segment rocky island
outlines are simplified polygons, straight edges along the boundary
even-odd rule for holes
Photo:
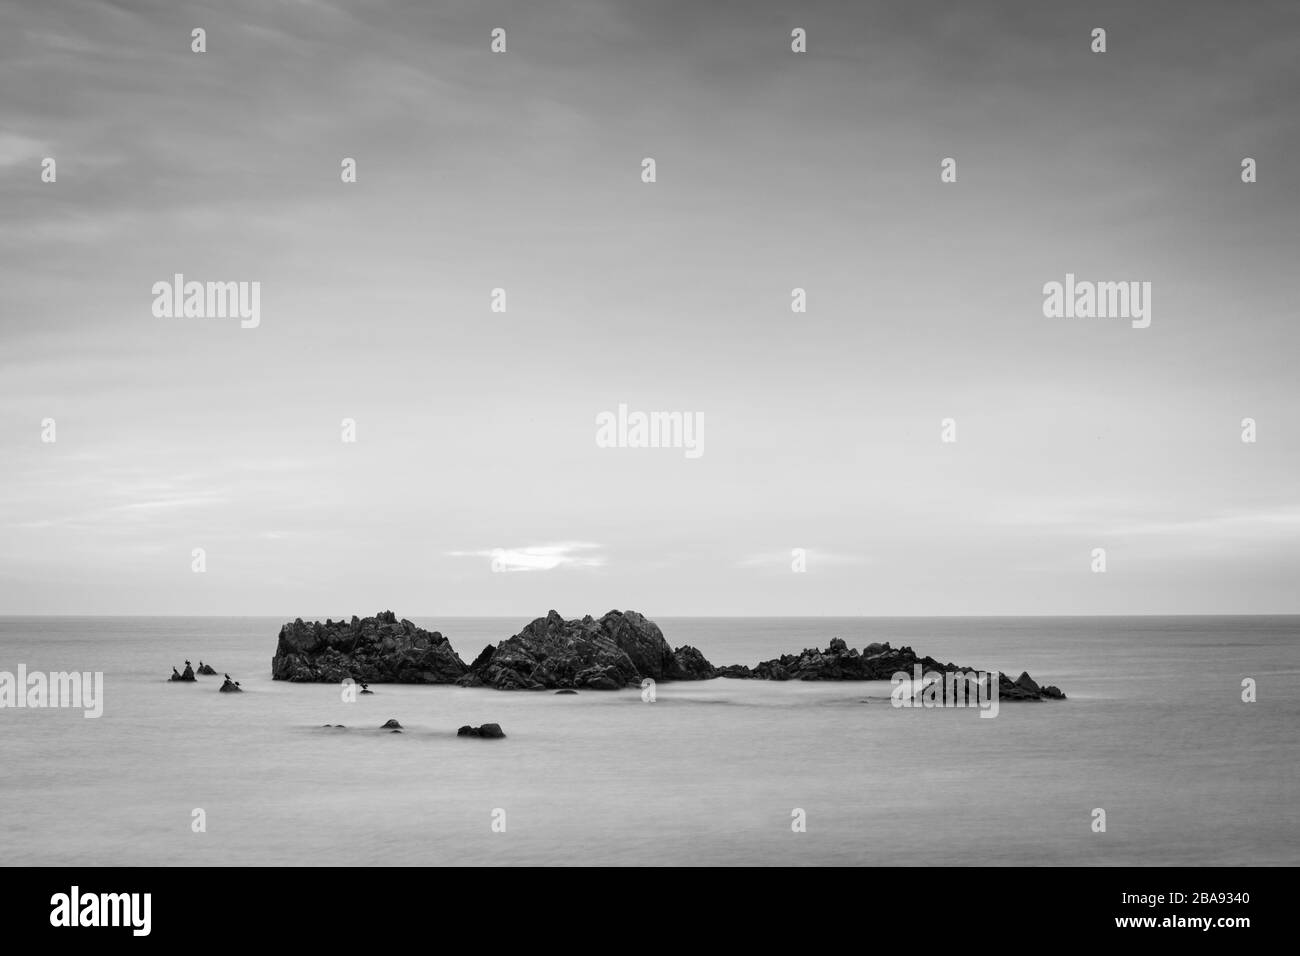
[[[306,624],[300,619],[282,626],[272,664],[272,679],[299,682],[338,682],[348,678],[368,683],[453,683],[467,673],[467,667],[442,634],[424,630],[405,620],[398,620],[392,611],[384,611],[374,617]]]
[[[578,620],[565,620],[553,609],[546,617],[536,619],[516,635],[495,646],[488,645],[457,682],[463,686],[488,686],[500,689],[547,689],[584,688],[600,690],[639,685],[644,678],[661,681],[706,679],[715,675],[711,666],[694,647],[671,648],[657,625],[635,611],[610,611],[598,620],[588,616]]]
[[[510,690],[611,690],[640,685],[643,680],[688,681],[721,678],[753,680],[848,681],[890,680],[898,672],[970,673],[975,669],[918,655],[908,646],[893,648],[888,642],[870,644],[860,652],[834,637],[825,650],[808,649],[755,664],[715,667],[693,646],[672,648],[655,623],[636,611],[610,611],[600,618],[566,619],[553,610],[497,645],[489,645],[467,666],[441,633],[424,630],[388,611],[362,619],[305,623],[300,619],[282,626],[272,666],[273,679],[304,682],[337,682],[349,678],[359,682],[449,684]],[[1024,672],[1015,680],[999,673],[999,697],[1004,700],[1065,699],[1065,695],[1055,686],[1041,686]]]

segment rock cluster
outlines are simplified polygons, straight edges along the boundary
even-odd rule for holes
[[[453,683],[466,674],[467,668],[442,634],[418,628],[408,620],[399,621],[391,611],[362,619],[353,616],[350,622],[330,620],[308,624],[299,619],[282,627],[272,665],[272,677],[277,680],[305,682],[337,682],[349,678],[365,682],[414,683]]]
[[[1041,686],[1034,681],[1027,672],[1022,672],[1019,678],[1013,681],[1005,674],[999,674],[999,698],[1003,700],[1017,700],[1066,699],[1065,694],[1057,687],[1053,685]]]
[[[686,645],[673,650],[655,623],[634,611],[610,611],[600,618],[566,619],[553,610],[495,646],[489,644],[467,667],[441,633],[425,631],[387,611],[369,619],[306,624],[300,619],[283,626],[272,665],[274,679],[296,681],[340,681],[349,677],[362,682],[453,683],[468,687],[570,691],[576,689],[611,690],[640,685],[643,680],[678,681],[723,678],[784,681],[848,681],[889,680],[896,674],[968,672],[973,669],[917,655],[910,646],[894,648],[887,642],[869,644],[861,651],[849,647],[842,638],[833,638],[826,649],[809,648],[755,664],[714,667],[697,648]],[[1055,686],[1040,686],[1026,673],[1014,680],[999,674],[999,697],[1006,700],[1065,699]],[[482,728],[466,728],[466,735],[481,735]]]
[[[463,737],[502,738],[506,736],[499,724],[493,723],[486,723],[478,727],[467,725],[462,726],[458,729],[457,736]]]
[[[485,648],[458,683],[464,686],[488,686],[500,689],[614,689],[638,685],[646,677],[657,681],[702,679],[713,676],[713,668],[695,648],[685,647],[673,651],[656,624],[635,611],[610,611],[599,619],[590,617],[566,620],[553,610],[546,617],[536,619],[517,634],[495,646]]]
[[[941,662],[929,656],[918,656],[910,646],[894,648],[887,642],[870,644],[861,652],[849,647],[843,639],[833,637],[826,650],[810,649],[762,662],[752,668],[739,664],[716,669],[717,676],[738,679],[829,681],[889,680],[899,671],[914,676],[918,667],[922,675],[928,673],[973,672],[972,668]],[[1065,699],[1065,695],[1055,686],[1040,687],[1027,673],[1014,681],[1004,674],[999,674],[999,700],[1018,700]]]

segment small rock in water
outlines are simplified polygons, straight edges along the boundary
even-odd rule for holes
[[[493,723],[487,723],[476,728],[470,725],[466,725],[458,728],[457,736],[491,738],[503,738],[506,736],[499,724]]]
[[[389,719],[380,729],[400,729],[402,725],[395,719]]]
[[[558,695],[577,695],[578,691],[571,689],[561,689],[554,692]]]

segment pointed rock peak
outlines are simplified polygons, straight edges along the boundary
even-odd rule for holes
[[[1015,680],[1015,684],[1029,691],[1036,693],[1040,692],[1040,686],[1031,678],[1029,674],[1025,671]]]

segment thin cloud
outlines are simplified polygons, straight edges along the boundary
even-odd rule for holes
[[[606,557],[597,551],[601,545],[585,542],[559,542],[549,544],[510,548],[497,548],[489,550],[448,552],[449,556],[487,558],[492,562],[493,570],[504,572],[529,571],[546,571],[564,568],[596,568],[606,565]]]

